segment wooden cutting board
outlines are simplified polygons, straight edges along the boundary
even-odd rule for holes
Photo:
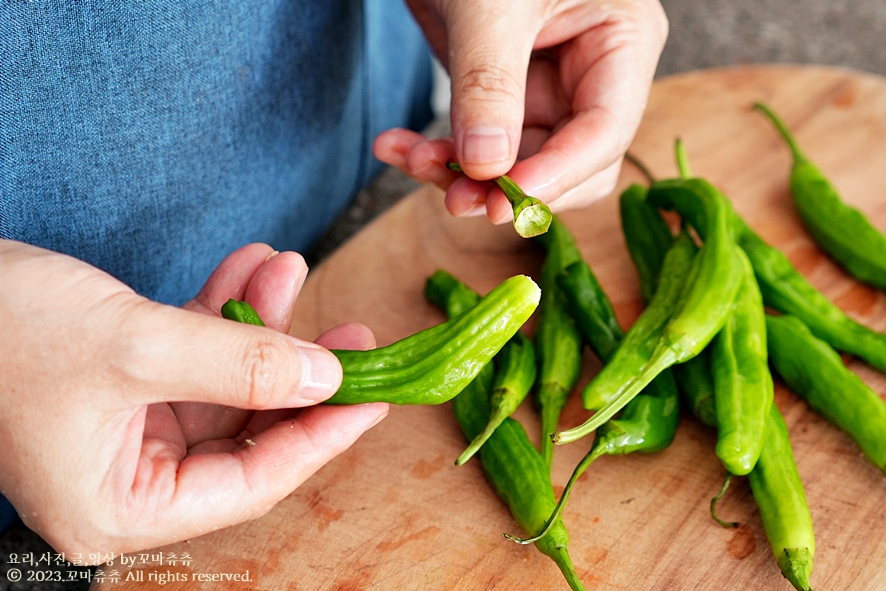
[[[447,404],[437,407],[401,407],[261,519],[161,549],[164,556],[189,554],[189,565],[150,562],[116,570],[120,583],[96,583],[93,588],[157,589],[157,574],[248,573],[251,582],[168,583],[172,589],[408,590],[567,589],[556,566],[534,549],[507,542],[500,533],[520,531],[487,485],[476,460],[458,469],[452,464],[465,443]],[[764,100],[782,114],[811,159],[818,163],[850,202],[864,210],[882,230],[886,226],[886,80],[845,70],[810,67],[750,67],[685,74],[656,82],[632,150],[660,176],[675,175],[671,148],[676,135],[684,139],[695,174],[706,177],[732,197],[735,207],[766,240],[784,250],[801,272],[850,314],[878,330],[886,330],[885,295],[856,283],[820,253],[800,224],[788,194],[789,153],[768,122],[749,105]],[[789,590],[774,561],[746,480],[739,479],[721,505],[721,515],[743,524],[737,531],[720,528],[709,518],[708,505],[725,475],[713,452],[715,434],[685,416],[673,446],[659,454],[601,458],[580,481],[564,514],[577,573],[589,590],[644,589]],[[373,223],[311,273],[298,304],[294,333],[308,339],[339,323],[358,320],[372,328],[381,346],[442,321],[443,316],[422,298],[423,281],[437,268],[447,269],[482,293],[515,273],[538,275],[541,257],[534,245],[515,237],[510,227],[492,227],[482,219],[455,219],[445,214],[440,191],[423,187]],[[886,478],[862,457],[849,438],[826,423],[783,387],[777,386],[776,401],[786,418],[814,520],[818,545],[812,581],[816,589],[865,590],[886,589]],[[617,193],[641,175],[626,164],[617,192],[585,209],[561,215],[613,302],[622,325],[628,327],[642,309],[637,279],[623,242],[617,211]],[[553,478],[558,494],[591,441],[556,448]],[[881,394],[886,392],[885,377],[853,359],[847,363]],[[563,415],[561,427],[576,425],[587,416],[575,396]],[[516,413],[536,442],[538,423],[530,404]],[[587,353],[581,388],[600,367]],[[144,583],[124,583],[126,576],[144,578]]]

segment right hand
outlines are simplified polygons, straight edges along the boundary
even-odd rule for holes
[[[288,331],[293,303],[307,270],[299,254],[285,252],[270,259],[271,247],[251,244],[228,257],[209,280],[198,298],[182,309],[150,302],[107,274],[72,258],[16,242],[0,240],[0,355],[4,365],[0,379],[0,487],[25,522],[59,552],[118,553],[151,548],[259,517],[386,415],[387,405],[313,406],[335,393],[341,381],[341,364],[324,348],[269,329],[238,324],[215,317],[226,298],[247,299],[274,329]],[[317,340],[327,347],[370,348],[375,342],[365,326],[345,325]],[[221,430],[215,424],[218,413],[237,418]]]

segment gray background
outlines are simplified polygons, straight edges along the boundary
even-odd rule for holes
[[[886,35],[886,0],[686,0],[662,0],[671,24],[670,36],[660,61],[658,77],[695,69],[768,62],[817,63],[848,67],[886,76],[886,52],[881,48]],[[310,264],[316,264],[356,231],[418,185],[396,171],[388,170],[362,192],[312,251],[306,254]],[[7,576],[9,553],[33,552],[37,554],[50,551],[49,546],[19,523],[0,539],[0,591],[11,590],[53,591],[88,588],[88,584],[33,582],[9,583]],[[445,118],[433,125],[434,134],[446,130]]]

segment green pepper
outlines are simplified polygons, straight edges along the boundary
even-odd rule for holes
[[[650,363],[667,324],[672,315],[695,259],[695,247],[688,234],[684,234],[667,253],[660,288],[652,300],[630,328],[609,362],[604,367],[588,384],[582,393],[585,408],[599,411],[605,408],[626,389],[637,374]]]
[[[646,202],[647,191],[642,185],[634,184],[624,191],[619,197],[619,209],[622,229],[629,254],[639,275],[642,296],[645,303],[649,303],[658,287],[659,274],[663,263],[665,254],[671,246],[674,240],[671,229],[656,209]]]
[[[444,323],[412,335],[385,347],[366,351],[332,350],[342,364],[343,380],[339,389],[325,404],[357,404],[371,402],[388,402],[394,404],[439,404],[449,400],[465,387],[519,329],[537,307],[540,295],[539,287],[527,276],[516,276],[506,280],[484,297],[472,308]]]
[[[601,360],[607,360],[612,357],[624,337],[624,333],[618,322],[610,300],[603,290],[589,265],[582,259],[567,266],[557,277],[557,288],[563,293],[568,313],[573,320],[588,343]]]
[[[592,463],[603,455],[624,455],[635,452],[651,453],[663,450],[671,444],[675,436],[679,420],[678,391],[670,371],[666,370],[658,376],[638,395],[626,405],[620,417],[610,420],[596,431],[594,442],[590,450],[575,468],[567,483],[554,511],[543,528],[530,538],[520,538],[505,534],[509,539],[524,544],[534,542],[544,536],[561,515],[574,485]],[[609,362],[618,348],[623,336],[616,319],[611,303],[587,264],[583,261],[570,265],[558,278],[572,314],[590,342],[592,347],[604,363]]]
[[[600,390],[610,401],[585,423],[573,429],[553,434],[552,438],[556,444],[568,443],[586,435],[607,421],[660,372],[677,363],[682,363],[698,355],[721,329],[729,314],[741,281],[741,265],[736,254],[731,224],[732,210],[730,203],[714,186],[701,178],[660,181],[653,184],[647,198],[652,205],[677,210],[705,241],[692,262],[692,267],[676,302],[664,318],[665,325],[660,337],[653,340],[654,351],[645,364],[638,370],[627,372],[625,367],[617,367],[627,375],[611,394],[606,394],[608,388]],[[641,318],[651,311],[664,290],[663,285]],[[592,386],[609,368],[617,365],[614,361],[591,382]],[[625,337],[625,346],[639,323],[639,319]]]
[[[548,232],[535,240],[548,250],[539,281],[542,293],[534,339],[538,365],[536,396],[539,404],[541,417],[541,453],[548,466],[552,464],[553,446],[548,435],[557,430],[559,419],[570,393],[577,381],[581,370],[583,342],[579,330],[567,309],[567,305],[561,289],[557,283],[557,277],[567,266],[582,259],[573,237],[559,218],[555,217]]]
[[[664,255],[671,247],[674,241],[670,228],[659,212],[646,202],[646,191],[639,185],[633,185],[620,196],[619,204],[623,231],[629,253],[638,272],[644,301],[648,304],[657,289]],[[672,371],[686,405],[707,426],[716,426],[713,379],[710,367],[709,352],[706,348],[695,357],[672,367]],[[644,173],[653,182],[651,174],[648,170]]]
[[[527,396],[535,381],[537,369],[532,341],[521,332],[517,332],[502,348],[494,359],[496,369],[490,403],[490,417],[486,426],[470,443],[456,461],[456,465],[461,465],[468,461],[487,440],[504,419],[511,415]],[[449,317],[455,317],[474,306],[481,297],[466,285],[445,271],[437,270],[426,282],[425,293],[429,300],[444,309]]]
[[[505,418],[490,434],[478,453],[485,477],[499,496],[505,502],[518,525],[528,531],[535,531],[542,526],[555,505],[554,496],[548,468],[530,441],[523,427],[513,419]],[[495,375],[493,364],[487,364],[453,401],[453,411],[467,439],[473,443],[485,432],[492,421],[490,401]],[[426,285],[426,292],[432,301],[442,306],[450,318],[457,317],[476,304],[478,294],[450,275],[438,271]],[[562,521],[558,521],[547,536],[537,542],[536,547],[557,564],[572,590],[579,591],[584,589],[576,574],[568,552],[568,534]]]
[[[775,558],[783,574],[798,591],[809,591],[815,543],[811,516],[792,450],[786,424],[777,406],[773,404],[768,418],[762,452],[754,468],[748,475],[751,490],[760,511],[761,520]]]
[[[886,334],[876,332],[852,319],[800,274],[781,251],[767,244],[736,214],[734,221],[738,242],[750,259],[766,306],[799,317],[819,339],[823,339],[836,349],[859,357],[882,372],[886,372]]]
[[[768,367],[765,317],[762,299],[751,265],[743,251],[736,246],[743,269],[742,283],[734,303],[734,308],[727,322],[712,342],[711,354],[718,435],[716,453],[731,474],[746,475],[753,469],[762,449],[765,428],[774,394],[773,381]]]
[[[764,113],[773,123],[791,150],[793,161],[790,177],[790,186],[797,212],[817,244],[837,262],[856,278],[880,289],[886,289],[886,236],[877,230],[862,212],[844,202],[835,188],[817,166],[810,162],[800,149],[784,122],[766,105],[758,103],[753,106]]]
[[[774,394],[772,378],[768,368],[765,319],[762,297],[750,262],[744,252],[736,245],[735,250],[741,265],[741,284],[733,304],[733,309],[727,321],[712,342],[710,357],[713,378],[714,408],[718,433],[716,453],[731,474],[744,475],[751,471],[761,452],[767,419]],[[682,179],[692,177],[684,143],[679,138],[675,143],[676,161]]]
[[[806,400],[811,408],[847,434],[856,442],[866,456],[877,468],[886,473],[886,402],[854,373],[846,368],[839,356],[827,343],[816,338],[800,320],[791,316],[769,316],[765,317],[770,346],[769,358],[774,368],[791,390]]]
[[[509,176],[503,175],[496,178],[495,182],[503,192],[512,206],[514,217],[513,226],[520,237],[529,238],[543,234],[548,231],[553,217],[549,207],[539,199],[527,195]],[[450,162],[447,167],[457,172],[462,172],[461,166],[454,162]]]
[[[485,477],[501,499],[505,502],[518,525],[527,532],[534,532],[543,527],[556,504],[548,467],[529,439],[520,423],[508,417],[493,433],[478,453]],[[453,400],[453,411],[467,439],[472,440],[483,430],[489,419],[488,396],[492,380],[488,378],[486,391],[477,379]],[[576,574],[568,552],[568,533],[562,521],[558,520],[545,536],[536,542],[536,548],[557,563],[572,591],[579,591],[585,589]]]
[[[221,307],[221,313],[224,318],[234,320],[241,323],[249,324],[259,326],[266,326],[258,314],[248,303],[230,299]]]

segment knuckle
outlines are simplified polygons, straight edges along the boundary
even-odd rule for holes
[[[253,341],[244,349],[241,359],[240,376],[242,391],[246,392],[245,404],[251,409],[265,409],[272,408],[275,402],[279,401],[279,394],[285,380],[281,378],[280,370],[293,362],[288,354],[283,350],[278,342],[264,337]]]
[[[505,100],[521,99],[522,84],[513,74],[503,68],[490,63],[486,63],[468,69],[457,77],[454,90],[462,94]]]

